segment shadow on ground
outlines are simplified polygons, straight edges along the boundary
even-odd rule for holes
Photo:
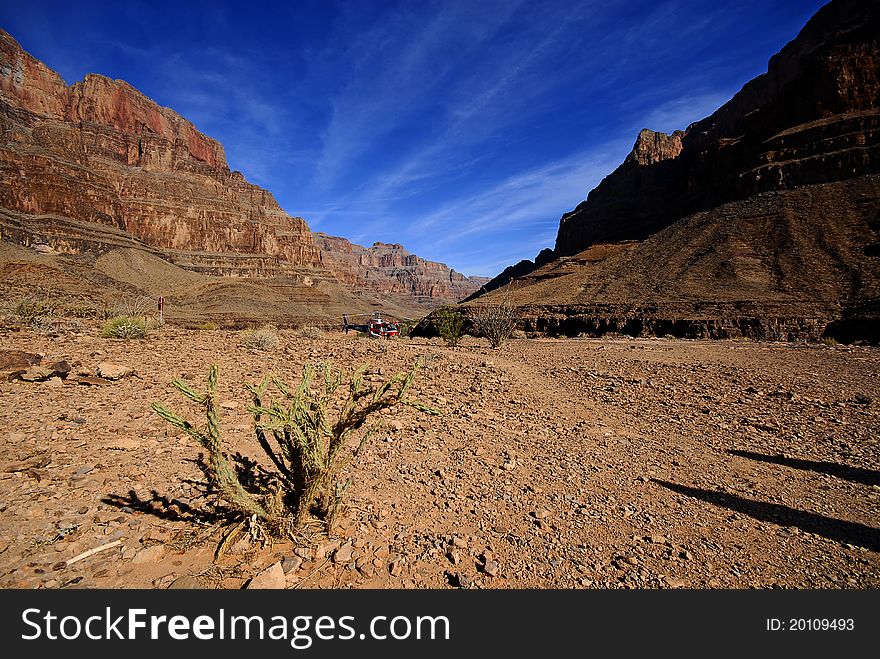
[[[848,481],[869,485],[880,485],[880,471],[861,468],[831,462],[806,460],[781,456],[772,456],[744,450],[728,450],[729,454],[757,461],[769,463],[830,475]]]
[[[159,494],[156,490],[152,490],[150,498],[141,498],[135,490],[130,490],[127,496],[111,494],[102,499],[103,503],[122,509],[149,514],[164,520],[204,523],[213,523],[228,519],[230,511],[223,509],[217,509],[208,511],[195,509],[186,503]]]
[[[858,523],[841,520],[818,514],[802,511],[783,505],[756,501],[728,493],[706,490],[652,478],[653,482],[677,493],[696,498],[718,506],[744,514],[760,520],[777,524],[782,526],[795,527],[805,532],[821,536],[837,542],[859,546],[880,553],[880,529],[875,528]]]

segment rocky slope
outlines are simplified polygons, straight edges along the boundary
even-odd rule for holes
[[[684,335],[748,335],[768,338],[813,336],[846,326],[846,336],[877,340],[880,292],[880,228],[876,213],[880,197],[876,174],[880,172],[880,7],[875,3],[853,0],[835,0],[819,10],[792,42],[770,60],[767,73],[751,81],[713,115],[669,136],[643,129],[629,157],[594,189],[583,203],[562,218],[553,255],[543,253],[536,264],[527,262],[488,284],[492,289],[518,275],[521,302],[537,306],[531,315],[537,325],[558,326],[563,316],[581,318],[568,329],[592,332],[604,328],[648,333],[667,330]],[[594,247],[620,243],[619,249],[605,249],[599,259]],[[548,287],[553,288],[554,311],[548,310]],[[785,330],[773,331],[780,321]]]
[[[305,219],[286,215],[269,192],[249,183],[240,172],[229,170],[222,145],[199,132],[188,120],[152,101],[125,82],[93,74],[69,87],[60,76],[23,50],[9,34],[0,32],[0,238],[23,245],[44,244],[62,253],[101,252],[120,247],[141,249],[181,267],[208,275],[282,279],[305,287],[337,282],[374,293],[392,293],[404,304],[455,302],[479,288],[480,282],[468,280],[440,265],[398,251],[413,263],[380,265],[357,259],[352,263],[335,252],[334,239],[320,240],[331,248],[328,254],[315,243]]]
[[[322,262],[334,275],[338,281],[355,290],[398,296],[404,295],[426,304],[434,304],[460,300],[473,293],[490,279],[479,277],[467,277],[449,268],[445,264],[426,260],[405,250],[402,245],[377,242],[368,248],[352,243],[345,239],[318,232],[312,234],[314,243],[321,251]]]

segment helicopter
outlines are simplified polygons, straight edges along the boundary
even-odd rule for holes
[[[343,328],[346,334],[350,330],[363,332],[372,337],[379,338],[393,338],[400,335],[400,322],[383,319],[381,312],[374,312],[370,314],[343,314]],[[363,317],[370,318],[366,323],[353,323],[350,319]]]

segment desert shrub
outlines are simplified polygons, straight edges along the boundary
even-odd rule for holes
[[[55,304],[48,299],[27,295],[18,299],[13,307],[12,312],[20,324],[27,325],[41,324],[44,319],[52,315],[55,310]]]
[[[305,326],[299,328],[295,331],[295,335],[305,338],[312,339],[318,339],[323,338],[324,334],[323,330],[317,327],[313,326]]]
[[[202,331],[214,331],[220,328],[217,323],[210,321],[206,321],[197,325],[195,329]]]
[[[511,332],[510,339],[525,339],[529,337],[526,332],[522,330],[516,328]]]
[[[483,337],[487,338],[493,348],[497,348],[504,344],[511,336],[516,326],[520,310],[510,302],[510,290],[507,286],[505,292],[499,302],[480,305],[476,305],[471,308],[470,315],[472,321]]]
[[[464,327],[466,320],[465,315],[459,311],[449,306],[446,306],[439,309],[436,313],[436,327],[442,339],[448,347],[455,347],[460,341],[464,334]]]
[[[262,328],[246,330],[241,333],[240,338],[240,345],[248,350],[259,351],[269,351],[276,350],[280,345],[280,339],[275,329],[269,325]]]
[[[146,337],[149,331],[148,325],[146,321],[137,317],[120,316],[108,320],[103,326],[101,332],[101,336],[105,338],[111,338],[127,340],[132,339],[142,339]]]
[[[830,346],[835,346],[838,342],[833,337],[829,336],[822,336],[819,340],[823,345]]]
[[[55,306],[55,315],[67,318],[77,318],[81,319],[102,318],[101,313],[101,308],[91,300],[78,298],[69,299]]]
[[[368,426],[372,416],[399,405],[408,405],[432,414],[437,412],[405,397],[421,364],[418,360],[408,373],[399,373],[372,389],[364,381],[365,365],[352,374],[347,387],[340,387],[343,377],[324,363],[318,373],[311,364],[303,367],[299,384],[292,388],[279,378],[267,374],[259,384],[245,385],[254,402],[250,408],[257,441],[274,468],[271,472],[263,469],[257,473],[236,471],[224,455],[217,398],[219,366],[211,366],[204,392],[197,391],[186,381],[178,379],[171,384],[205,412],[206,425],[198,427],[158,402],[152,404],[153,410],[170,423],[186,432],[207,451],[207,469],[221,499],[240,515],[239,533],[250,523],[252,536],[264,528],[276,535],[289,535],[305,523],[310,512],[316,514],[330,530],[350,481],[340,475],[344,467],[359,457],[365,444],[379,426]]]
[[[154,302],[152,299],[142,295],[124,295],[117,298],[102,308],[99,315],[105,320],[121,317],[144,318],[151,314],[155,311]]]

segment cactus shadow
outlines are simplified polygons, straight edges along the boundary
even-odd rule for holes
[[[159,494],[157,490],[152,489],[149,497],[142,497],[134,490],[129,490],[128,495],[109,494],[101,500],[105,504],[131,512],[138,512],[151,515],[167,521],[179,521],[191,523],[209,524],[228,520],[234,511],[218,506],[208,510],[194,508],[185,502]]]

